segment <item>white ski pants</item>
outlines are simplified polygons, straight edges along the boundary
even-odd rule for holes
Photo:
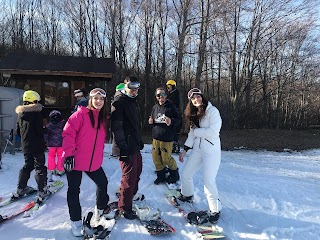
[[[199,149],[192,149],[190,155],[186,161],[182,170],[181,177],[181,193],[185,196],[192,196],[194,193],[194,187],[193,178],[196,172],[202,167],[203,177],[204,191],[206,195],[210,211],[213,212],[219,212],[221,207],[219,203],[219,197],[217,188],[216,183],[216,177],[219,167],[221,160],[221,151],[207,152],[202,151]]]

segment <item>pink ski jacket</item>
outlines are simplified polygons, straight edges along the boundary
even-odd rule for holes
[[[62,160],[69,156],[74,156],[75,165],[73,170],[83,171],[87,171],[91,172],[95,171],[101,167],[103,161],[103,157],[105,140],[107,136],[106,131],[105,124],[101,124],[99,130],[97,130],[98,122],[98,117],[99,111],[95,109],[92,110],[93,112],[95,123],[95,128],[92,128],[89,115],[90,110],[88,108],[80,106],[77,111],[70,116],[65,126],[62,134],[63,138],[63,142],[62,145],[63,149]]]

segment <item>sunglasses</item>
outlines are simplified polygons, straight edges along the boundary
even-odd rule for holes
[[[193,88],[190,90],[189,91],[187,95],[189,100],[190,99],[192,98],[194,94],[201,95],[202,95],[202,93],[200,89],[196,88]]]
[[[99,94],[103,97],[105,98],[107,95],[105,91],[103,89],[99,88],[94,88],[94,89],[90,91],[89,96],[92,97],[97,95],[98,94]]]
[[[165,97],[167,95],[163,92],[156,94],[156,98],[157,96],[158,98],[161,97]]]
[[[138,82],[128,82],[126,85],[126,87],[132,90],[139,89],[140,87],[140,83]]]

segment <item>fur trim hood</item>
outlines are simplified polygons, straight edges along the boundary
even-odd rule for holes
[[[37,103],[38,104],[21,105],[17,106],[15,110],[17,114],[20,114],[26,112],[41,112],[43,107],[41,104]]]

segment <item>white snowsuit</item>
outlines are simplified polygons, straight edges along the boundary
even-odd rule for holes
[[[185,163],[181,176],[181,193],[185,196],[192,196],[194,192],[193,175],[199,170],[202,165],[203,168],[203,173],[204,191],[206,195],[210,211],[213,212],[219,212],[221,207],[218,200],[219,197],[215,179],[218,171],[221,160],[220,127],[221,129],[222,121],[220,115],[219,110],[209,102],[203,118],[199,121],[200,128],[191,128],[186,141],[185,145],[191,148],[191,152],[189,157]]]

